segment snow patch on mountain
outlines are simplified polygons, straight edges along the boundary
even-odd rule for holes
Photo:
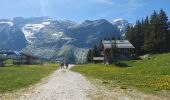
[[[52,23],[50,22],[43,22],[42,25],[50,25]]]
[[[123,28],[124,26],[128,26],[129,24],[130,23],[126,20],[122,18],[120,18],[113,20],[112,23],[113,24],[117,26],[119,27],[117,28]]]
[[[50,25],[51,22],[43,22],[40,24],[26,24],[23,28],[22,26],[22,31],[24,34],[28,42],[28,43],[32,43],[33,39],[35,39],[35,36],[34,35],[42,29],[47,26]]]
[[[128,22],[128,21],[122,18],[117,18],[119,19],[115,19],[111,21],[112,24],[116,26],[117,26],[117,27],[120,31],[122,34],[121,33],[122,37],[124,37],[126,32],[127,26],[133,26],[133,24]]]
[[[62,39],[65,40],[73,40],[73,38],[71,38],[65,35],[64,32],[57,32],[52,34],[51,35],[52,39],[58,40]],[[69,42],[71,41],[67,41]]]
[[[11,28],[13,26],[13,22],[9,21],[0,21],[0,24],[8,24]]]
[[[55,32],[57,33],[53,33],[52,36],[53,37],[58,39],[62,37],[64,34],[63,32]]]

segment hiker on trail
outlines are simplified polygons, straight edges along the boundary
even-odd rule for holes
[[[68,69],[68,63],[65,63],[66,69]]]
[[[63,61],[60,65],[60,68],[63,69],[64,68],[64,64]]]

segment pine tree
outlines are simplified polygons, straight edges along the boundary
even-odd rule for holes
[[[126,29],[127,30],[125,34],[126,39],[130,40],[128,41],[132,40],[131,31],[131,27],[128,25]]]
[[[109,55],[110,55],[109,59],[110,59],[109,63],[113,63],[116,62],[118,57],[117,58],[118,54],[117,50],[117,46],[116,38],[114,39],[114,43],[112,39],[110,42],[111,42],[111,50]]]
[[[96,45],[95,44],[92,51],[93,57],[98,57],[99,55],[98,49]]]
[[[117,41],[115,37],[114,41],[114,45],[112,46],[114,46],[113,51],[113,56],[112,54],[114,61],[115,62],[116,62],[118,58],[118,52],[117,45]]]
[[[154,12],[151,16],[150,22],[150,26],[151,30],[150,37],[152,39],[151,44],[152,44],[150,48],[151,48],[151,52],[160,52],[159,48],[160,46],[160,37],[159,39],[160,35],[159,33],[158,33],[160,29],[159,26],[159,20],[158,15],[155,10]]]
[[[98,52],[99,54],[100,56],[100,54],[103,50],[104,48],[104,44],[103,46],[102,39],[99,44]]]
[[[92,49],[89,49],[87,56],[87,60],[90,64],[93,60]]]
[[[145,53],[154,53],[170,51],[170,42],[167,41],[170,39],[170,25],[168,21],[168,18],[165,12],[161,9],[159,15],[155,10],[152,14],[150,18],[150,20],[147,16],[145,20],[142,19],[141,23],[139,20],[137,21],[135,26],[133,27],[127,27],[126,37],[135,47],[137,51],[137,54],[143,54],[143,51],[145,51]]]
[[[144,34],[144,46],[143,47],[145,52],[148,53],[151,51],[151,48],[150,48],[152,44],[152,39],[150,37],[150,28],[149,17],[147,16],[144,22],[143,30]]]
[[[136,23],[136,24],[134,28],[135,29],[134,32],[135,30],[135,35],[133,36],[135,36],[134,40],[135,38],[134,45],[136,48],[138,54],[142,54],[143,42],[144,38],[143,40],[144,37],[142,29],[142,25],[140,21],[138,20]]]
[[[166,14],[163,10],[164,9],[161,9],[159,15],[159,33],[160,45],[160,49],[163,53],[163,51],[167,51],[169,48],[170,44],[168,43],[168,39],[170,39],[169,37],[168,30],[169,27],[168,22],[168,18]]]
[[[125,35],[127,40],[129,40],[133,45],[135,36],[134,30],[134,27],[132,27],[128,26],[127,29],[127,31]]]

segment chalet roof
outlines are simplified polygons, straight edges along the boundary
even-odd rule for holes
[[[117,48],[124,49],[129,49],[127,48],[131,49],[134,49],[135,47],[127,40],[116,40]],[[109,49],[113,46],[111,45],[114,45],[115,40],[110,40],[112,41],[108,40],[103,40],[102,42],[104,46],[105,49]]]
[[[22,53],[20,54],[26,56],[36,59],[38,59],[38,57],[37,56],[29,55],[31,54]]]
[[[13,55],[20,56],[20,53],[17,51],[0,51],[0,54],[7,55]]]

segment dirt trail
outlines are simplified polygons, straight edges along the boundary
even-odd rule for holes
[[[21,94],[16,100],[168,100],[168,99],[155,96],[151,95],[147,95],[140,92],[132,89],[133,90],[126,89],[122,89],[118,86],[119,87],[109,88],[105,88],[108,86],[105,86],[102,82],[96,82],[98,83],[92,82],[92,83],[88,81],[85,77],[78,73],[70,71],[71,70],[62,69],[58,69],[60,70],[55,71],[49,78],[42,83],[33,87],[30,91],[18,93]],[[4,100],[15,100],[10,98],[11,99],[1,99]],[[73,67],[75,65],[70,65],[69,68]],[[14,97],[15,94],[11,96],[12,97]],[[10,96],[8,95],[7,95],[8,97]]]
[[[89,98],[87,97],[88,93],[89,92],[90,92],[93,87],[90,83],[90,82],[86,80],[86,78],[79,74],[65,69],[59,69],[61,70],[57,70],[48,80],[48,82],[37,87],[36,88],[33,93],[26,97],[25,99],[25,96],[23,96],[19,99],[24,100],[58,100],[88,100]],[[70,65],[69,68],[73,67],[73,65]]]

